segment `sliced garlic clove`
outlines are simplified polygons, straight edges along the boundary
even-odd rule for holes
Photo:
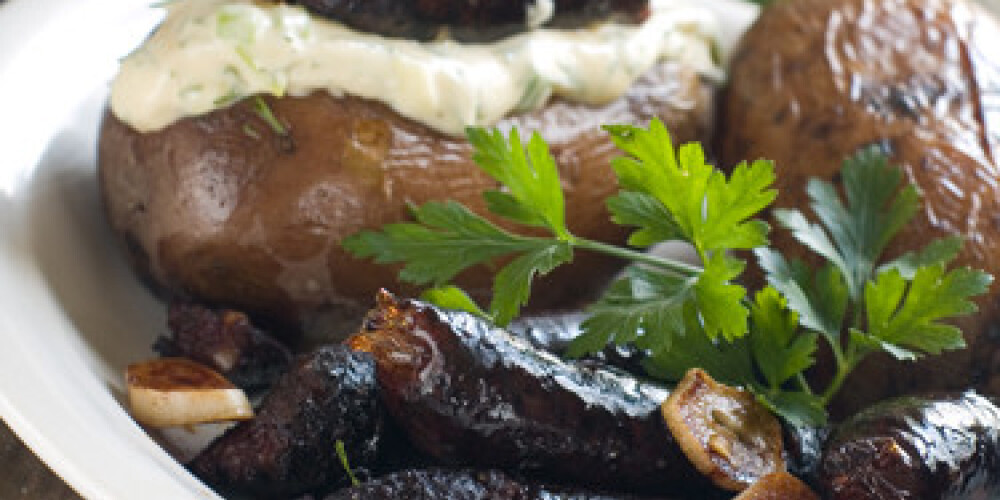
[[[819,496],[800,480],[788,473],[783,471],[769,474],[761,478],[732,500],[819,500]]]
[[[741,491],[768,474],[785,470],[781,428],[777,419],[748,392],[718,383],[702,370],[696,368],[689,371],[663,404],[661,410],[668,427],[687,457],[697,469],[719,487],[732,491]]]
[[[133,417],[144,425],[152,427],[165,427],[182,426],[207,422],[249,419],[253,417],[253,409],[245,393],[212,369],[189,360],[180,358],[161,358],[128,366],[126,371],[129,399]]]

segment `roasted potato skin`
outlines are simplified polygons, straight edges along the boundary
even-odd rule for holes
[[[722,166],[762,157],[774,160],[778,171],[779,206],[807,208],[806,183],[811,176],[839,182],[836,175],[845,157],[864,147],[875,145],[890,155],[924,194],[924,209],[886,252],[891,257],[946,235],[961,235],[967,242],[955,265],[976,267],[1000,276],[1000,173],[996,156],[1000,151],[1000,54],[996,50],[1000,32],[996,19],[973,3],[957,0],[798,0],[773,3],[745,36],[732,61],[730,82],[720,103],[721,118],[717,146]],[[971,348],[913,364],[887,363],[882,356],[872,356],[856,370],[835,407],[847,415],[887,395],[917,390],[960,390],[973,382],[995,395],[1000,389],[1000,337],[989,332],[995,328],[999,289],[995,284],[988,295],[979,301],[980,313],[959,323]],[[810,257],[782,228],[772,232],[772,243],[787,255]]]
[[[156,133],[138,133],[108,112],[101,127],[99,143],[99,181],[108,218],[141,275],[168,294],[246,311],[256,318],[294,330],[330,328],[330,319],[359,316],[379,288],[388,287],[410,294],[416,290],[396,283],[396,268],[354,259],[340,247],[341,238],[361,230],[408,219],[407,205],[451,198],[485,214],[481,192],[498,186],[471,162],[469,144],[462,138],[446,136],[396,114],[384,105],[356,98],[315,93],[306,97],[264,98],[286,133],[269,126],[255,111],[252,99],[203,116],[183,119]],[[579,236],[610,242],[623,242],[625,233],[610,222],[603,200],[618,189],[608,160],[619,154],[599,126],[608,123],[644,124],[654,117],[663,119],[679,142],[705,139],[710,136],[712,87],[686,66],[666,63],[651,70],[624,96],[602,108],[556,101],[539,111],[504,119],[498,127],[540,132],[552,147],[565,186],[568,226]],[[535,308],[572,303],[590,295],[621,265],[615,260],[580,253],[574,263],[542,279],[535,289]],[[487,294],[492,272],[481,267],[461,275],[459,283],[481,298]]]

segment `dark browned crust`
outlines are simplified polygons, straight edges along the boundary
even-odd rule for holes
[[[440,310],[418,301],[398,301],[384,293],[367,319],[364,331],[351,339],[351,346],[375,353],[381,398],[392,416],[418,448],[446,464],[513,470],[536,479],[596,488],[600,490],[656,494],[688,492],[709,499],[715,490],[692,466],[669,433],[658,409],[668,393],[659,387],[619,373],[568,363],[542,352],[470,314]]]
[[[236,492],[256,498],[286,498],[347,482],[346,472],[337,455],[335,445],[338,440],[343,442],[352,468],[370,467],[377,455],[382,417],[376,391],[375,366],[370,354],[351,351],[340,345],[322,347],[311,354],[299,358],[291,370],[280,379],[262,402],[255,418],[237,425],[215,441],[189,464],[190,469],[205,482],[221,491]]]
[[[157,133],[140,134],[107,113],[99,138],[99,180],[108,218],[140,273],[170,295],[244,311],[256,320],[327,334],[343,316],[360,318],[378,288],[391,286],[410,294],[414,289],[397,284],[395,268],[353,259],[339,245],[343,236],[408,218],[407,204],[451,198],[485,214],[481,193],[497,185],[470,161],[470,146],[464,139],[442,135],[371,101],[318,93],[302,98],[265,99],[288,133],[280,135],[256,115],[252,103],[242,103],[199,117],[184,119]],[[620,99],[597,108],[557,100],[540,111],[503,120],[498,126],[539,132],[550,143],[565,184],[568,226],[579,236],[610,242],[624,242],[625,231],[610,222],[603,200],[618,189],[608,160],[619,154],[598,126],[608,123],[646,124],[653,117],[664,119],[678,143],[705,139],[710,131],[710,89],[691,68],[666,63],[650,71]],[[573,263],[538,281],[532,306],[572,305],[591,296],[619,269],[621,261],[582,252]],[[480,298],[487,296],[493,271],[483,266],[460,276],[459,284]]]
[[[961,395],[919,398],[915,397],[900,398],[879,404],[862,412],[839,426],[828,441],[820,468],[819,485],[826,498],[833,500],[945,500],[992,498],[1000,497],[1000,410],[989,400],[970,391]]]
[[[834,180],[844,158],[861,148],[875,145],[887,152],[924,194],[924,210],[887,251],[890,257],[922,246],[938,236],[961,235],[967,242],[955,265],[981,268],[1000,277],[1000,163],[1000,107],[995,105],[1000,94],[1000,54],[996,49],[1000,28],[994,17],[970,0],[907,0],[887,2],[860,0],[798,0],[773,3],[745,36],[732,61],[730,82],[721,102],[722,114],[718,150],[722,166],[763,157],[774,160],[777,168],[778,206],[807,208],[805,185],[810,176]],[[916,390],[961,390],[973,383],[997,395],[1000,391],[1000,337],[988,331],[995,329],[1000,286],[996,285],[979,302],[981,313],[957,324],[965,333],[969,349],[932,357],[917,363],[890,363],[883,355],[871,356],[856,369],[833,406],[835,414],[850,414],[882,398]],[[810,256],[781,229],[772,232],[772,244],[788,256]]]
[[[521,482],[501,471],[433,468],[401,471],[366,482],[361,485],[339,491],[327,496],[324,500],[387,500],[410,499],[439,500],[641,500],[631,496],[608,495],[567,488],[556,488],[536,484]]]
[[[422,40],[429,40],[446,33],[455,39],[468,42],[487,42],[530,29],[526,22],[527,10],[537,0],[297,0],[290,2],[301,4],[313,12],[359,30],[394,37]],[[561,28],[579,28],[595,22],[610,20],[638,23],[648,11],[648,0],[554,0],[555,6],[553,17],[546,25]]]
[[[153,348],[164,357],[181,356],[211,367],[241,389],[251,392],[263,390],[271,386],[278,377],[287,370],[292,358],[289,349],[253,326],[245,314],[230,310],[216,311],[199,305],[183,303],[171,303],[168,309],[168,327],[171,334],[167,337],[160,337]]]
[[[797,477],[810,479],[815,478],[817,469],[822,457],[823,446],[830,431],[829,426],[817,427],[798,425],[787,422],[782,422],[783,430],[783,441],[786,453],[785,457],[787,470]]]

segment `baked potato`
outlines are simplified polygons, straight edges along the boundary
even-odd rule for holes
[[[168,294],[243,310],[260,319],[293,330],[329,330],[330,319],[352,317],[363,309],[381,286],[413,293],[395,280],[397,269],[351,258],[340,246],[341,238],[361,230],[408,218],[407,205],[451,198],[485,213],[481,193],[498,185],[473,165],[466,140],[442,134],[372,101],[317,92],[305,97],[255,97],[204,115],[182,119],[159,131],[140,133],[108,111],[101,126],[98,156],[100,186],[109,222],[125,244],[132,263],[152,284]],[[678,142],[707,139],[711,130],[712,87],[693,70],[679,63],[662,63],[643,76],[624,96],[600,108],[555,99],[541,110],[503,119],[498,127],[540,133],[551,146],[565,186],[569,228],[580,236],[611,242],[622,242],[626,234],[610,222],[603,200],[618,189],[608,160],[619,154],[598,126],[608,123],[644,124],[654,117],[662,118]],[[581,254],[573,264],[557,270],[537,283],[534,308],[574,304],[601,286],[621,266],[616,260]],[[460,285],[481,297],[487,294],[492,272],[482,267],[460,275]],[[275,120],[264,120],[257,99],[263,99]],[[350,321],[340,329],[358,326]]]
[[[975,3],[958,0],[798,0],[773,3],[744,37],[731,65],[731,82],[720,101],[721,115],[718,149],[722,165],[762,157],[774,160],[778,171],[779,206],[805,208],[808,202],[805,187],[810,176],[834,180],[843,160],[862,147],[878,146],[923,191],[923,211],[886,252],[891,257],[923,246],[933,238],[960,234],[967,242],[955,265],[979,268],[1000,276],[1000,166],[997,155],[1000,150],[1000,28],[995,18]],[[851,390],[842,394],[837,406],[848,413],[887,395],[923,390],[966,388],[972,383],[996,395],[1000,390],[1000,338],[995,334],[1000,287],[995,285],[979,302],[980,313],[961,322],[969,348],[912,364],[885,363],[878,355],[868,358],[852,375]],[[773,244],[787,255],[807,257],[805,249],[779,228],[772,233]]]

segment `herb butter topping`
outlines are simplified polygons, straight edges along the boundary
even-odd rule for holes
[[[111,105],[116,116],[141,132],[158,131],[180,118],[206,113],[255,94],[302,96],[321,89],[335,96],[349,95],[381,101],[402,115],[449,134],[460,134],[468,126],[489,126],[511,112],[537,109],[554,95],[585,103],[602,104],[621,96],[639,76],[659,62],[669,60],[686,62],[710,78],[721,78],[721,68],[713,54],[718,47],[720,27],[713,12],[686,0],[652,0],[650,18],[640,25],[603,24],[580,30],[537,29],[490,44],[462,44],[449,40],[418,42],[357,32],[338,23],[311,15],[299,6],[249,0],[180,0],[169,3],[167,18],[148,40],[124,60],[112,88]]]

